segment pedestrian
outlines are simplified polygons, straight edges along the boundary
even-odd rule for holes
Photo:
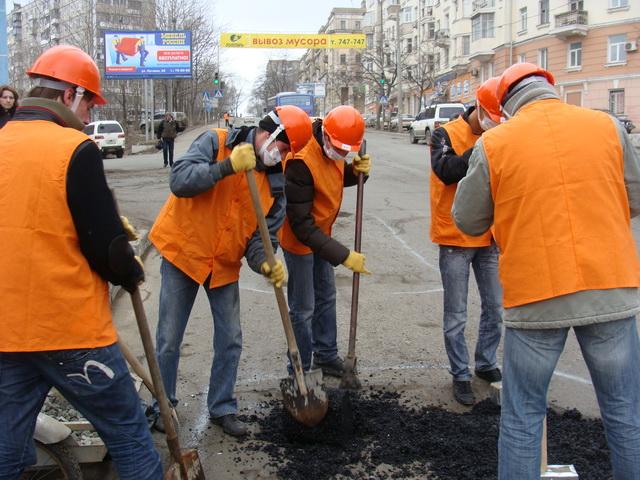
[[[288,300],[290,315],[304,370],[311,368],[321,368],[324,374],[341,377],[344,369],[343,360],[339,357],[337,345],[336,296],[334,267],[341,264],[354,272],[369,273],[365,267],[365,256],[348,248],[331,236],[332,228],[340,209],[344,188],[357,184],[357,175],[362,172],[368,178],[371,162],[369,155],[357,156],[364,134],[364,122],[359,112],[351,106],[339,106],[328,113],[324,120],[318,118],[313,124],[313,136],[305,148],[285,164],[287,215],[281,234],[281,242],[289,274],[288,289]],[[353,158],[350,164],[345,160]]]
[[[13,117],[18,106],[18,98],[19,100],[18,92],[12,87],[8,85],[2,85],[0,88],[0,129]]]
[[[476,376],[488,382],[497,382],[501,380],[501,373],[497,365],[496,352],[501,338],[502,294],[498,276],[498,252],[490,231],[476,238],[465,234],[455,226],[451,213],[451,208],[458,183],[466,174],[469,160],[476,142],[484,131],[500,123],[500,110],[495,94],[498,78],[494,77],[484,82],[476,92],[477,102],[456,119],[433,131],[431,147],[430,203],[431,209],[430,236],[432,242],[439,245],[439,266],[443,288],[443,336],[452,378],[453,397],[462,405],[473,405],[475,400],[471,385],[472,376],[469,366],[469,356],[465,336],[470,269],[473,269],[481,300],[481,311],[474,357]]]
[[[207,401],[210,419],[229,435],[242,436],[247,432],[246,425],[237,418],[237,401],[233,393],[242,346],[238,279],[243,255],[252,270],[265,276],[272,283],[281,285],[285,276],[283,263],[279,260],[273,269],[267,264],[244,172],[254,169],[261,200],[274,247],[277,247],[277,233],[284,220],[284,182],[281,161],[290,151],[300,151],[311,135],[311,122],[305,112],[294,106],[277,107],[261,120],[258,127],[244,127],[233,129],[214,129],[199,136],[172,168],[170,180],[171,194],[161,211],[150,233],[150,239],[162,255],[159,318],[156,340],[159,364],[169,399],[177,406],[176,381],[182,340],[197,292],[203,286],[210,304],[214,327],[213,348],[214,352]],[[165,426],[157,422],[158,429]]]
[[[230,121],[229,123],[230,117],[230,116],[228,112],[229,111],[225,111],[223,116],[225,123],[225,127],[229,127],[230,125]]]
[[[77,47],[60,45],[46,51],[38,57],[28,73],[36,83],[10,123],[0,131],[3,152],[0,158],[0,183],[6,186],[0,205],[0,228],[5,248],[0,255],[0,313],[3,328],[0,345],[0,479],[19,479],[26,466],[36,463],[36,452],[33,437],[37,416],[50,389],[54,387],[89,421],[105,443],[122,480],[162,479],[162,467],[153,443],[139,397],[118,345],[110,307],[108,281],[132,292],[144,277],[142,266],[136,260],[106,181],[99,149],[82,131],[94,106],[107,103],[101,93],[99,69],[91,57]]]
[[[555,89],[552,74],[530,63],[520,63],[507,68],[500,77],[497,93],[506,122],[485,133],[473,150],[467,175],[459,184],[453,206],[453,216],[460,230],[476,236],[492,228],[499,248],[505,324],[502,401],[499,441],[499,480],[531,480],[540,478],[541,440],[549,383],[571,327],[576,335],[598,399],[615,480],[640,479],[640,346],[635,317],[640,308],[638,293],[640,264],[629,220],[640,213],[640,161],[622,124],[605,113],[562,103]]]
[[[177,124],[170,112],[166,112],[164,118],[159,125],[157,134],[157,138],[162,140],[162,147],[164,167],[173,166],[174,150],[174,145],[177,134]]]

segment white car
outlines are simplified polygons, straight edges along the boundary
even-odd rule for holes
[[[102,154],[103,158],[109,153],[113,153],[119,158],[123,158],[125,147],[125,134],[121,125],[116,121],[96,121],[86,125],[83,131],[96,143]]]
[[[462,103],[441,103],[429,106],[417,116],[415,120],[411,124],[409,128],[409,134],[410,142],[414,144],[423,138],[428,146],[431,144],[431,133],[437,128],[446,123],[451,119],[461,114],[466,110]]]

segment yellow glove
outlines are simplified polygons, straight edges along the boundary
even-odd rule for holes
[[[235,147],[232,151],[230,158],[232,167],[235,173],[252,170],[256,164],[256,159],[253,145],[247,143],[243,143]]]
[[[139,236],[137,232],[130,222],[129,222],[128,218],[124,216],[120,216],[121,222],[124,228],[127,235],[128,240],[130,241],[134,241],[139,239]]]
[[[358,156],[355,157],[352,163],[353,167],[354,174],[364,173],[363,174],[368,176],[371,168],[371,160],[369,154],[364,154],[362,157]]]
[[[365,256],[362,254],[354,251],[350,251],[349,255],[342,264],[342,265],[356,273],[370,274],[372,273],[365,268]]]
[[[261,266],[261,270],[262,274],[266,277],[269,282],[279,289],[282,285],[286,277],[284,266],[281,260],[277,260],[273,268],[271,268],[267,262],[263,262]]]

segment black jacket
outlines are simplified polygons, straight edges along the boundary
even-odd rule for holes
[[[157,138],[170,139],[175,139],[177,135],[177,124],[175,120],[169,120],[163,119],[160,123],[158,130]]]
[[[143,269],[134,258],[134,251],[129,243],[114,202],[113,196],[106,182],[101,154],[96,144],[88,139],[77,147],[71,158],[66,175],[67,202],[79,240],[80,249],[91,267],[103,279],[117,285],[121,285],[129,291],[133,291],[137,285],[144,277]],[[67,126],[62,117],[52,110],[39,107],[22,106],[17,111],[12,121],[46,120]]]
[[[432,169],[436,176],[446,185],[457,183],[465,176],[468,168],[469,159],[473,150],[473,146],[464,152],[455,152],[452,147],[451,141],[445,128],[439,127],[433,131],[431,139],[431,163]],[[468,123],[468,117],[475,108],[473,105],[462,114],[462,118]]]
[[[8,111],[2,108],[0,108],[0,128],[4,127],[4,126],[8,121],[12,119],[15,110],[10,110]]]
[[[314,185],[312,173],[302,159],[292,159],[286,163],[285,178],[286,212],[289,223],[296,238],[301,242],[334,266],[341,264],[349,254],[350,250],[339,242],[326,234],[317,226],[312,214],[314,195]],[[354,172],[352,164],[346,164],[344,171],[344,186],[349,187],[357,184],[357,176]],[[322,121],[318,119],[313,125],[313,138],[309,141],[317,141],[322,148],[323,144]]]

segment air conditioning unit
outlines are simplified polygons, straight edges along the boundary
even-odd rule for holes
[[[477,77],[479,74],[479,69],[477,68],[472,68],[470,73],[473,77]]]
[[[626,52],[630,52],[637,51],[638,49],[637,41],[631,41],[625,43],[625,50]]]

